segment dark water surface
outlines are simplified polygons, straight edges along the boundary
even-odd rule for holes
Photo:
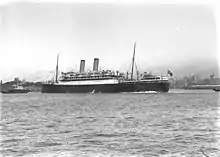
[[[63,156],[67,157],[76,156],[129,156],[162,156],[160,157],[171,156],[204,157],[200,149],[210,156],[220,156],[220,114],[219,93],[210,91],[196,91],[172,90],[168,93],[162,94],[141,94],[133,93],[111,94],[46,94],[38,93],[16,94],[1,95],[1,148],[0,153],[4,156]]]

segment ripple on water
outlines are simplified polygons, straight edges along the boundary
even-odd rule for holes
[[[5,156],[89,156],[122,156],[131,157],[158,156],[162,157],[181,156],[204,156],[200,150],[200,147],[208,156],[218,156],[220,151],[219,148],[219,135],[217,123],[219,117],[217,113],[218,109],[218,94],[201,92],[197,93],[195,91],[190,93],[173,92],[164,94],[66,94],[41,94],[35,93],[28,95],[5,96],[2,102],[1,133],[3,138],[1,140],[1,153]]]

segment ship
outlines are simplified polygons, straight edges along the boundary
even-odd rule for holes
[[[169,91],[170,84],[168,76],[158,76],[147,73],[139,74],[137,70],[137,76],[138,77],[134,78],[134,71],[135,53],[136,43],[134,43],[134,48],[132,60],[132,65],[131,74],[130,78],[128,71],[126,74],[122,72],[109,70],[98,70],[99,58],[94,58],[93,67],[92,71],[85,72],[85,60],[80,60],[80,65],[79,72],[61,72],[61,76],[58,78],[58,71],[59,53],[57,56],[57,62],[55,76],[55,81],[47,81],[42,83],[41,93],[46,93],[111,93],[140,92],[144,92],[151,91],[160,92],[164,93]]]
[[[0,87],[1,85],[0,89],[2,94],[6,94],[21,93],[26,93],[30,92],[30,89],[26,88],[25,88],[22,86],[18,84],[18,81],[16,85],[12,85],[12,88],[6,89],[8,90],[3,90],[2,87],[2,82],[1,80],[1,84]]]
[[[220,87],[217,87],[213,89],[214,91],[219,92],[220,92]]]

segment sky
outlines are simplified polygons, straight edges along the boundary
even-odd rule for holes
[[[157,74],[165,75],[168,69],[172,70],[174,74],[181,76],[199,73],[200,74],[209,75],[214,71],[218,71],[217,50],[217,21],[214,13],[214,9],[208,5],[202,4],[179,4],[127,3],[63,3],[59,1],[53,2],[39,2],[35,1],[29,2],[18,2],[0,4],[0,78],[4,81],[12,80],[15,77],[23,78],[28,80],[39,81],[50,78],[55,70],[57,53],[59,53],[59,70],[64,72],[73,70],[78,72],[80,60],[85,58],[86,62],[86,70],[92,70],[93,60],[96,56],[99,60],[100,69],[110,69],[124,71],[131,70],[131,63],[133,51],[133,45],[136,40],[136,60],[137,68],[141,71],[150,71]]]

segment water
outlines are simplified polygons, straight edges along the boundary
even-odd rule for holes
[[[130,157],[155,156],[162,157],[175,156],[204,157],[202,151],[209,156],[220,156],[220,105],[218,100],[219,92],[205,91],[172,90],[168,93],[160,94],[147,93],[97,94],[44,94],[38,93],[16,94],[1,95],[1,151],[2,156],[49,156],[63,156],[68,157],[77,156],[123,156]]]

